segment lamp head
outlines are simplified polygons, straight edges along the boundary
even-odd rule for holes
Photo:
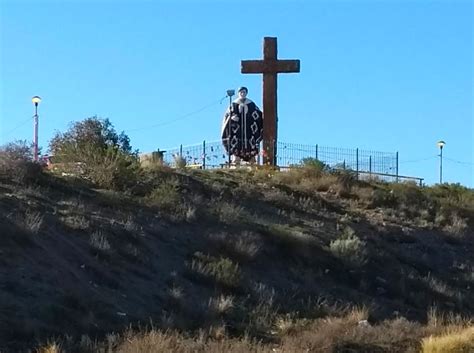
[[[446,145],[445,141],[441,140],[437,142],[437,146],[441,149]]]
[[[36,106],[41,102],[41,98],[38,96],[34,96],[33,98],[32,96],[32,101],[35,105]]]

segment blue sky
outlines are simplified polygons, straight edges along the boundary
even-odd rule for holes
[[[133,146],[143,152],[219,139],[221,120],[228,100],[221,101],[227,89],[244,85],[249,88],[249,97],[262,107],[261,76],[240,74],[240,60],[261,58],[263,36],[278,36],[279,59],[301,59],[301,74],[279,74],[278,89],[279,137],[282,141],[400,153],[400,174],[424,177],[429,184],[439,181],[438,139],[446,140],[443,180],[474,187],[473,58],[473,6],[471,1],[263,1],[44,1],[0,0],[0,144],[17,139],[32,139],[33,94],[44,98],[40,106],[40,145],[45,149],[55,130],[65,131],[71,122],[95,115],[110,119],[118,131],[125,130],[129,135]]]

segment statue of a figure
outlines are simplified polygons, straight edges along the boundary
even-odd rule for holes
[[[248,90],[245,86],[238,89],[238,98],[233,101],[225,113],[222,126],[222,141],[227,153],[234,157],[234,161],[240,159],[247,162],[255,160],[255,156],[259,153],[259,145],[263,136],[263,116],[262,111],[258,108],[254,102],[247,98]]]

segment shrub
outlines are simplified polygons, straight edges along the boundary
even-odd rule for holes
[[[222,257],[218,258],[198,252],[196,252],[191,263],[191,270],[200,275],[206,278],[212,279],[216,282],[226,287],[233,288],[238,288],[241,280],[241,272],[239,266],[227,258]]]
[[[185,158],[179,155],[175,155],[174,158],[175,166],[176,168],[182,170],[186,168],[187,162]]]
[[[309,157],[301,159],[301,165],[305,168],[313,170],[316,174],[320,174],[324,172],[329,170],[327,165],[321,161],[315,158]]]
[[[354,231],[351,228],[347,227],[340,237],[330,243],[330,250],[332,254],[346,262],[352,265],[359,266],[364,265],[367,261],[367,254],[365,246],[366,244],[358,238]]]
[[[50,142],[49,147],[53,157],[53,162],[66,172],[71,171],[78,173],[104,188],[123,189],[136,183],[140,169],[138,157],[138,151],[132,151],[129,138],[124,132],[117,134],[113,126],[108,119],[101,119],[97,117],[92,117],[71,125],[68,131],[64,133],[57,132]]]
[[[181,197],[178,186],[177,182],[173,180],[166,180],[156,187],[150,194],[147,198],[150,205],[156,206],[165,211],[176,211],[180,207],[181,203]]]
[[[453,184],[438,184],[426,189],[426,194],[432,197],[445,206],[460,207],[468,209],[474,210],[474,190],[461,185],[458,183]]]
[[[246,212],[245,212],[244,208],[238,205],[221,200],[214,203],[214,211],[218,216],[220,221],[226,223],[231,223],[235,222],[239,219],[244,216]]]
[[[42,176],[42,169],[41,165],[32,161],[32,157],[31,146],[28,145],[26,141],[15,141],[17,142],[12,142],[0,147],[0,175],[3,175],[17,183],[32,183]]]
[[[426,208],[428,199],[426,197],[423,193],[421,188],[414,182],[406,182],[402,183],[396,183],[390,184],[390,189],[395,199],[398,206],[405,209],[417,209]]]

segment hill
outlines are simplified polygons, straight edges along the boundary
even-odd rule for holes
[[[0,175],[0,351],[5,352],[25,351],[43,346],[43,351],[158,351],[150,346],[159,342],[161,351],[229,351],[400,352],[414,352],[421,348],[423,337],[445,333],[448,327],[462,329],[471,324],[474,317],[474,192],[459,185],[440,185],[422,188],[412,184],[390,184],[379,181],[358,181],[349,173],[331,173],[308,166],[285,171],[261,170],[173,170],[163,167],[144,170],[137,185],[123,191],[99,189],[87,181],[26,168]]]

